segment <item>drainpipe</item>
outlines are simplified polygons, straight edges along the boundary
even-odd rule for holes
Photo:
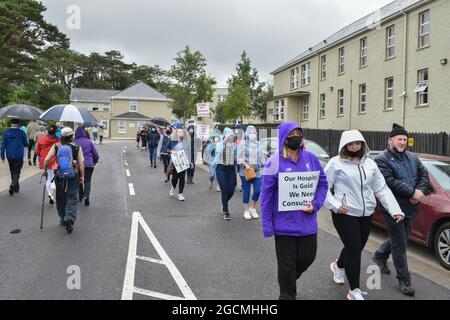
[[[320,56],[318,52],[317,54],[317,63],[318,67],[317,82],[317,95],[316,114],[316,128],[319,129],[320,108],[320,91],[321,73],[321,65]]]
[[[402,126],[405,127],[406,121],[406,110],[407,88],[407,61],[408,39],[408,28],[409,26],[407,13],[403,10],[401,12],[404,16],[404,36],[403,69],[403,91],[401,97],[402,95]]]

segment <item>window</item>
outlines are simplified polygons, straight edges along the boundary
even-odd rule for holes
[[[110,111],[110,105],[109,104],[105,104],[104,106],[103,104],[103,111]]]
[[[326,101],[326,96],[325,94],[321,94],[320,97],[320,119],[325,119]]]
[[[339,49],[339,57],[338,66],[339,64],[338,74],[343,74],[345,71],[345,52],[344,47],[340,48]]]
[[[307,63],[301,66],[302,72],[302,86],[306,86],[310,84],[311,77],[310,66],[311,66],[310,62]]]
[[[359,97],[360,95],[359,104],[359,113],[366,113],[366,101],[367,103],[366,96],[367,93],[366,84],[361,84],[359,87]]]
[[[217,95],[217,100],[218,102],[222,102],[226,101],[228,97],[227,95],[226,95],[221,94]]]
[[[393,110],[394,108],[394,80],[391,76],[391,78],[387,78],[385,81],[385,95],[386,99],[385,104],[385,110]]]
[[[428,10],[419,14],[419,48],[429,46],[430,42],[430,11]]]
[[[275,121],[283,121],[285,120],[284,107],[284,100],[278,100],[276,101],[275,102],[275,108],[274,117]]]
[[[118,133],[121,134],[126,134],[126,121],[124,120],[119,120],[118,123]]]
[[[395,25],[393,25],[388,27],[387,26],[386,33],[386,59],[390,59],[395,57]]]
[[[305,121],[309,120],[309,97],[304,97],[303,100],[303,121]]]
[[[146,122],[147,121],[137,121],[137,130],[140,130],[145,126]]]
[[[343,116],[344,114],[344,90],[342,89],[340,90],[338,90],[338,116]]]
[[[325,80],[326,78],[326,55],[322,55],[324,56],[321,56],[321,80]]]
[[[367,66],[368,47],[368,42],[367,37],[365,37],[360,40],[360,67],[364,67]]]
[[[418,106],[424,106],[428,105],[428,94],[429,90],[428,73],[428,69],[418,70],[418,84],[414,92],[417,93]]]
[[[131,100],[130,99],[129,106],[129,111],[132,112],[137,112],[137,101]]]
[[[293,89],[297,89],[299,86],[299,70],[297,66],[296,68],[292,69],[291,72],[291,90]]]
[[[92,111],[99,111],[99,108],[98,107],[94,107],[93,106]]]

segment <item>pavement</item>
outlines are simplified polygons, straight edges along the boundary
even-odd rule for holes
[[[186,185],[184,203],[169,195],[170,185],[163,182],[162,165],[155,169],[149,167],[148,153],[139,151],[133,141],[109,141],[98,147],[101,159],[94,172],[90,207],[80,204],[74,232],[69,235],[59,226],[55,207],[45,203],[44,230],[39,230],[42,189],[39,185],[39,175],[32,175],[21,183],[21,193],[10,197],[6,190],[0,191],[0,299],[48,299],[81,300],[88,299],[113,300],[124,299],[147,300],[163,299],[270,300],[278,298],[277,268],[273,239],[263,239],[260,220],[245,221],[242,215],[241,193],[236,192],[230,203],[232,222],[224,222],[220,210],[220,193],[209,189],[206,167],[197,166],[194,185]],[[383,231],[375,229],[363,254],[361,280],[362,289],[369,292],[367,300],[433,300],[450,299],[450,273],[441,267],[417,245],[410,244],[408,252],[413,281],[417,292],[415,298],[405,297],[398,291],[394,274],[381,276],[379,289],[368,290],[367,285],[372,279],[370,253],[387,234]],[[343,247],[333,228],[327,210],[322,210],[319,215],[318,251],[316,260],[298,282],[298,300],[345,300],[347,287],[334,284],[329,266]],[[5,166],[0,166],[0,180],[3,184]],[[22,230],[17,234],[10,234],[15,229]]]

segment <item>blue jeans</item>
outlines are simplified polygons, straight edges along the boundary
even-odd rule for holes
[[[64,180],[57,178],[55,179],[56,191],[56,201],[57,211],[61,222],[67,221],[71,221],[73,224],[76,220],[78,203],[79,183],[79,179],[77,175],[75,178]]]
[[[379,246],[374,255],[377,259],[387,260],[392,252],[392,256],[397,275],[397,280],[409,281],[411,278],[408,268],[406,249],[411,230],[411,218],[407,217],[398,224],[388,213],[383,213],[388,228],[389,238]]]
[[[94,132],[93,135],[93,141],[96,142],[98,135],[98,133]]]
[[[259,199],[261,187],[261,178],[257,178],[247,182],[244,176],[240,176],[242,182],[243,198],[243,204],[249,204],[250,199],[251,185],[253,185],[253,193],[252,200],[256,203]]]
[[[223,212],[229,213],[228,204],[229,200],[233,197],[236,187],[237,183],[236,174],[234,166],[217,165],[216,171],[216,175],[221,191],[222,204],[223,208]]]
[[[150,164],[152,165],[156,165],[157,151],[157,147],[152,147],[149,143],[149,148]]]

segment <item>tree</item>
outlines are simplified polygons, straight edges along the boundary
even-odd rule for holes
[[[167,95],[170,91],[171,85],[171,80],[167,71],[162,69],[160,66],[156,65],[152,67],[144,65],[138,66],[134,63],[132,66],[131,76],[134,82],[141,81],[145,82],[145,83],[154,88],[160,92]]]
[[[258,117],[260,119],[264,121],[266,121],[267,117],[267,103],[272,97],[273,99],[273,85],[269,83],[264,86],[259,94],[254,98],[253,105],[254,115]]]
[[[211,101],[214,91],[213,87],[216,83],[215,79],[206,74],[206,60],[199,51],[192,52],[187,45],[185,49],[178,53],[175,59],[175,63],[171,68],[169,74],[173,79],[175,83],[170,90],[169,95],[173,100],[171,106],[174,114],[185,121],[186,119],[191,117],[196,111],[196,104],[205,101]]]
[[[43,55],[44,51],[51,48],[58,50],[63,50],[69,48],[69,41],[67,37],[59,31],[57,27],[45,21],[42,14],[46,9],[40,2],[31,0],[14,1],[4,1],[0,2],[0,49],[0,103],[4,104],[8,102],[17,86],[24,85],[38,80],[37,74],[42,73],[42,67],[39,62],[39,58]]]
[[[226,120],[236,120],[239,118],[242,122],[244,117],[255,116],[261,117],[261,113],[260,111],[263,107],[262,101],[263,97],[261,97],[265,83],[263,82],[259,82],[259,78],[257,70],[251,66],[251,60],[247,56],[246,52],[243,51],[240,62],[236,66],[236,75],[233,75],[228,81],[228,83],[230,90],[226,106],[225,104],[225,116],[232,115],[236,118],[230,118]],[[235,101],[237,104],[239,99],[246,99],[246,106],[241,103],[236,105],[228,101],[229,100]],[[244,88],[249,93],[244,95]],[[236,97],[232,96],[236,93]],[[236,109],[234,110],[228,110],[230,109]]]
[[[225,122],[229,120],[233,120],[234,122],[239,118],[242,124],[243,118],[251,115],[251,111],[250,106],[251,102],[250,97],[250,92],[246,84],[241,81],[240,79],[236,78],[229,89],[229,94],[224,107],[224,118]]]

